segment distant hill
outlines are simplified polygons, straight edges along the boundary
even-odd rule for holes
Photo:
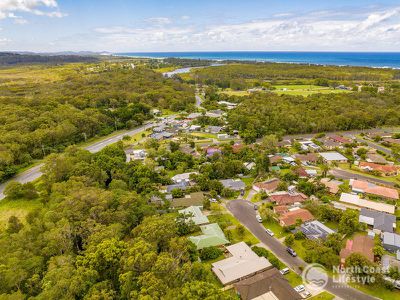
[[[84,62],[96,62],[100,60],[96,57],[92,56],[74,55],[50,55],[28,54],[22,54],[7,52],[0,52],[0,66],[14,65],[21,64],[36,64],[34,63],[43,64],[56,64],[63,63]]]

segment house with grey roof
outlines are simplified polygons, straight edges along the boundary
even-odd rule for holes
[[[242,180],[238,179],[227,179],[223,180],[220,180],[220,181],[226,189],[227,188],[228,188],[235,191],[243,191],[246,187],[246,185]]]
[[[391,252],[395,253],[400,250],[400,235],[393,233],[389,232],[385,232],[383,233],[383,237],[382,244],[383,248]]]
[[[175,189],[186,190],[186,189],[189,185],[189,182],[185,181],[180,181],[182,182],[178,182],[178,183],[165,186],[165,191],[168,193]]]
[[[317,239],[324,239],[330,234],[335,233],[335,231],[326,226],[320,222],[315,220],[313,221],[307,222],[302,224],[300,228],[301,232],[305,234],[308,239],[316,240]]]
[[[368,225],[373,227],[374,231],[384,232],[388,232],[392,233],[396,223],[396,216],[390,214],[369,209],[365,208],[361,208],[359,217],[359,221],[360,223],[364,223]]]
[[[212,133],[213,134],[217,134],[221,132],[223,128],[224,127],[218,126],[213,126],[211,125],[206,128],[206,132]]]

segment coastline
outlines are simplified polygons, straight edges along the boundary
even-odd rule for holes
[[[233,61],[257,63],[275,63],[294,64],[324,66],[351,67],[359,67],[385,69],[391,69],[395,70],[400,69],[400,52],[308,52],[264,51],[226,51],[200,52],[135,52],[113,53],[113,55],[118,56],[136,58],[164,59],[171,58],[205,60],[217,62]]]

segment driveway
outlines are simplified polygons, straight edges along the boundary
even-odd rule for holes
[[[284,263],[294,270],[297,273],[301,273],[299,267],[303,267],[307,265],[303,260],[297,257],[293,257],[288,254],[285,246],[276,239],[270,236],[265,232],[265,228],[259,223],[257,221],[255,217],[256,213],[253,208],[253,204],[247,201],[241,200],[231,200],[226,205],[227,209],[246,227]],[[369,300],[376,299],[344,284],[336,283],[330,278],[325,288],[327,291],[343,299],[350,300]]]

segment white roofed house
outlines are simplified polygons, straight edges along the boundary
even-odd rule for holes
[[[367,200],[361,198],[357,195],[346,193],[342,193],[340,197],[340,202],[345,204],[346,207],[360,210],[362,207],[372,209],[378,211],[385,212],[390,214],[394,214],[395,210],[395,206],[386,203]]]
[[[196,172],[188,172],[186,173],[178,174],[172,177],[171,180],[175,183],[179,183],[183,181],[189,182],[190,180],[190,176],[193,174],[199,174]]]
[[[338,152],[321,152],[320,155],[326,163],[338,162],[339,163],[345,163],[349,160],[347,158]]]
[[[229,251],[230,257],[220,261],[218,261],[212,264],[212,270],[216,275],[223,285],[225,285],[233,283],[249,277],[253,275],[261,272],[272,267],[271,263],[264,257],[260,257],[255,253],[251,249],[246,243],[242,242],[227,247],[225,248]]]

